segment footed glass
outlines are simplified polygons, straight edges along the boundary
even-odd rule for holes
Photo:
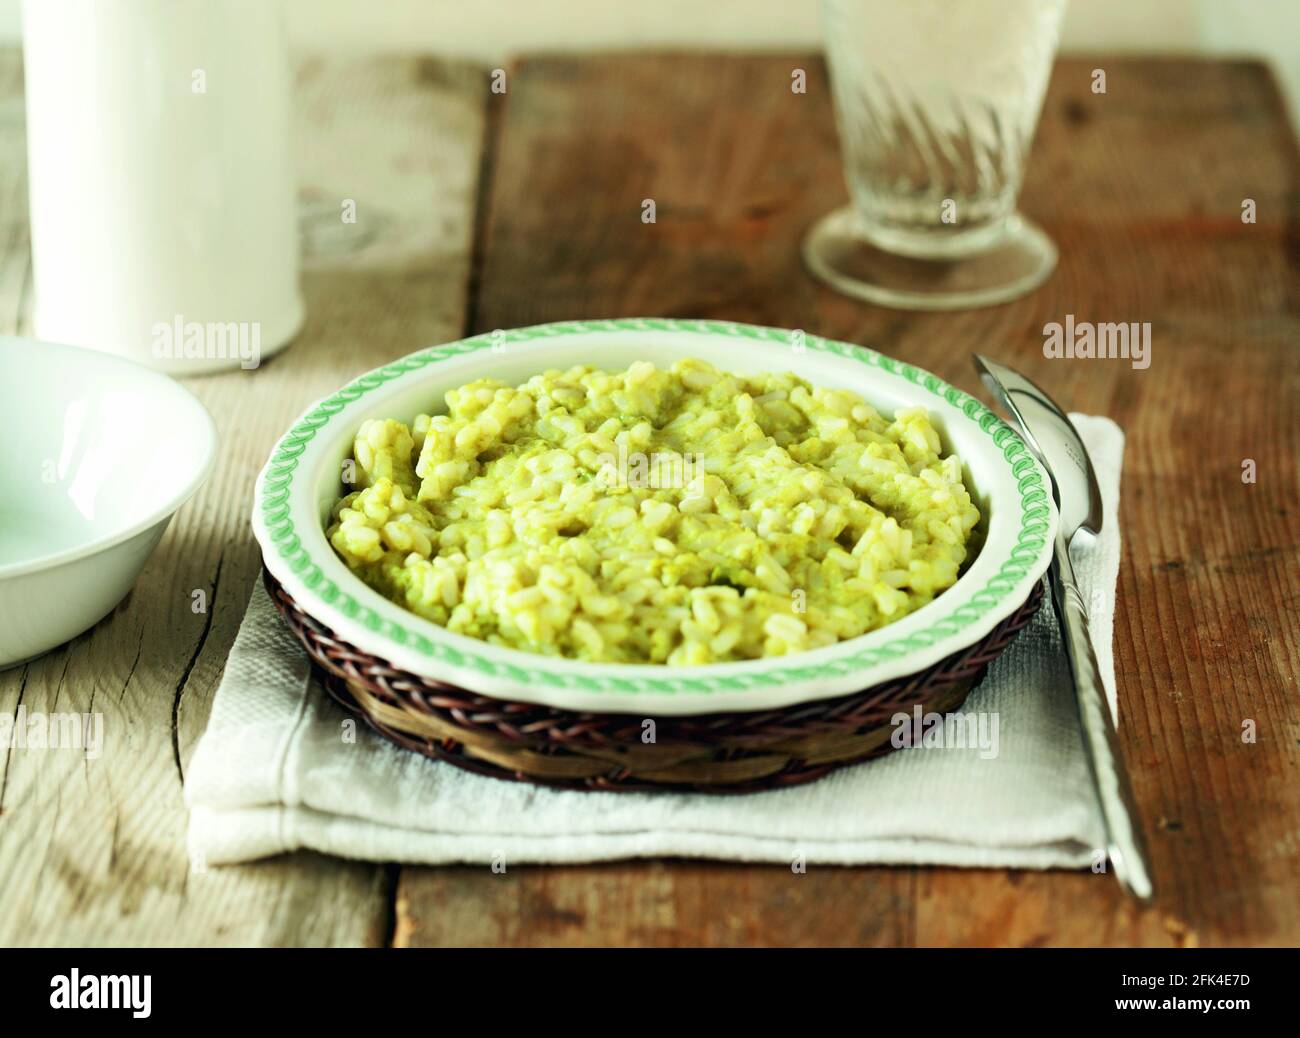
[[[1035,289],[1053,270],[1058,252],[1045,233],[1015,209],[1027,157],[1045,93],[1067,0],[826,0],[824,7],[827,58],[851,204],[822,218],[805,239],[804,256],[812,272],[840,291],[884,306],[926,310],[965,308],[1003,302]]]

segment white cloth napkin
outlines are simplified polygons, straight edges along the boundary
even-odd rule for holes
[[[567,792],[483,777],[398,749],[356,724],[311,681],[307,657],[279,619],[259,582],[253,595],[185,782],[191,858],[199,865],[240,862],[301,848],[357,859],[419,863],[570,862],[672,856],[806,864],[905,863],[1046,868],[1087,866],[1103,842],[1103,829],[1082,747],[1068,671],[1050,601],[992,667],[961,710],[998,719],[997,756],[972,748],[905,749],[803,786],[739,797],[675,794]],[[1120,555],[1117,511],[1124,433],[1109,419],[1073,415],[1095,463],[1105,507],[1104,533],[1073,551],[1076,572],[1090,607],[1095,644],[1113,713],[1112,609]]]

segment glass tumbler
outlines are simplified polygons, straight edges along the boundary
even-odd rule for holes
[[[916,310],[958,309],[1004,302],[1033,290],[1050,274],[1058,255],[1047,234],[1015,210],[1026,160],[1046,90],[1067,0],[824,0],[827,59],[851,204],[820,219],[804,241],[804,257],[812,272],[841,292],[881,305]]]

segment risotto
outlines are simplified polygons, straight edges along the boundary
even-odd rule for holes
[[[688,358],[664,370],[642,361],[614,374],[586,365],[537,375],[517,387],[489,378],[446,393],[447,414],[364,421],[345,475],[352,488],[335,506],[327,538],[346,564],[369,586],[413,612],[460,634],[531,652],[590,661],[690,665],[792,654],[850,639],[906,616],[955,583],[979,519],[956,456],[942,457],[939,438],[923,408],[900,409],[889,420],[850,391],[816,388],[792,374],[737,375]]]

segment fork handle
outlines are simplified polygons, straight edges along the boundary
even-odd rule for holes
[[[1090,635],[1087,608],[1078,588],[1065,539],[1057,536],[1050,576],[1053,597],[1074,681],[1084,746],[1089,763],[1105,826],[1108,853],[1115,876],[1127,892],[1141,901],[1151,900],[1153,889],[1142,833],[1128,776],[1124,766]]]

